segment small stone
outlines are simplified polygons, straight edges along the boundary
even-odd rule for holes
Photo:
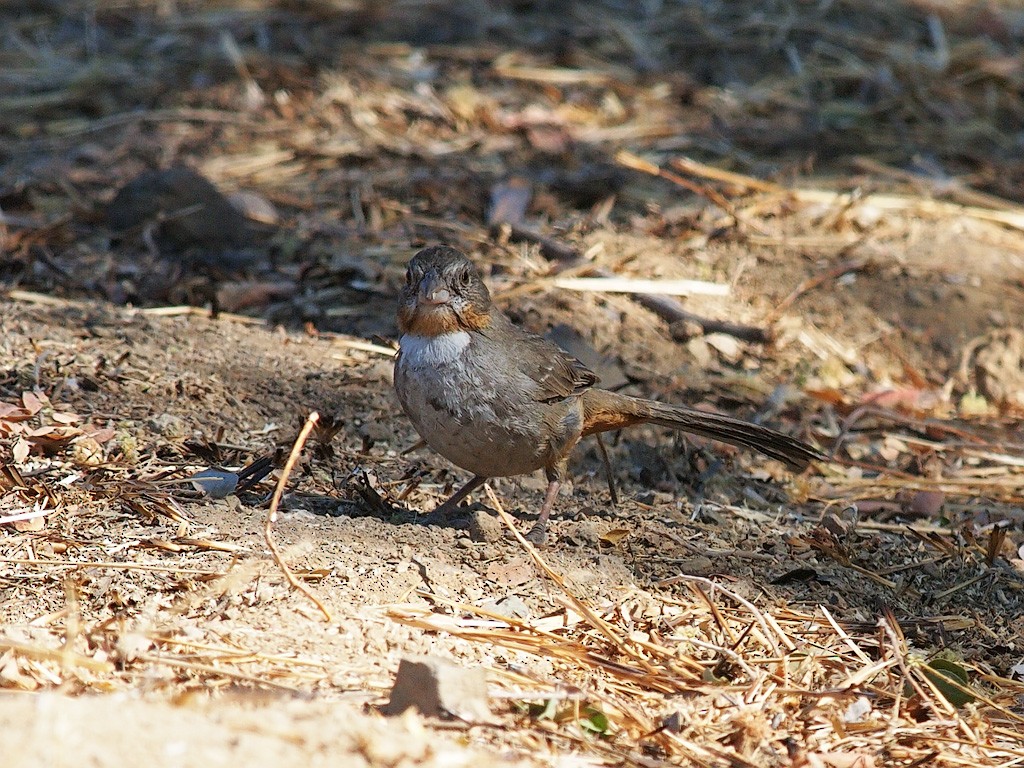
[[[861,723],[872,711],[872,707],[871,702],[866,696],[860,696],[847,707],[842,716],[843,723]]]
[[[529,619],[532,613],[522,599],[515,595],[509,595],[490,606],[493,611],[498,614],[513,619]]]
[[[743,357],[743,349],[739,341],[733,336],[723,333],[712,333],[704,337],[707,344],[711,347],[727,362],[733,364],[737,363]]]
[[[189,479],[193,487],[214,499],[222,499],[234,493],[239,481],[239,474],[216,469],[207,469],[194,474]]]
[[[107,208],[108,221],[115,230],[126,231],[153,225],[158,228],[159,237],[174,247],[216,249],[243,245],[247,240],[245,217],[210,181],[192,169],[185,167],[177,167],[169,169],[145,171],[121,188]]]
[[[690,557],[684,558],[677,564],[676,568],[678,572],[687,574],[700,576],[713,573],[715,568],[715,564],[709,557],[701,555],[695,555]]]
[[[836,536],[840,538],[847,536],[850,532],[851,524],[847,521],[832,513],[827,513],[822,520],[822,524],[824,528]]]
[[[380,420],[370,420],[361,425],[358,431],[361,438],[363,439],[365,448],[367,450],[374,445],[388,444],[394,437],[393,427]]]
[[[471,540],[477,542],[493,543],[503,539],[504,529],[500,520],[492,513],[482,510],[476,510],[470,513],[468,524],[468,529]]]
[[[590,520],[581,520],[572,525],[569,529],[565,537],[575,544],[582,546],[592,547],[596,548],[600,543],[602,532],[602,528],[597,522]]]
[[[166,439],[175,442],[183,440],[189,436],[189,428],[185,421],[179,417],[168,413],[163,413],[152,418],[149,423],[150,427]]]
[[[944,493],[940,491],[918,491],[911,500],[910,505],[910,512],[917,516],[929,519],[933,519],[938,518],[945,499]]]
[[[383,712],[388,715],[400,714],[410,708],[415,708],[428,717],[452,717],[469,722],[489,721],[491,717],[488,702],[485,671],[479,667],[467,669],[439,657],[423,657],[416,659],[401,659],[389,702]]]

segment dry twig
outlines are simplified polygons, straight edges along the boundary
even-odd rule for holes
[[[296,578],[283,559],[273,537],[273,526],[277,519],[277,511],[289,476],[301,453],[302,448],[319,419],[319,414],[313,410],[308,416],[291,450],[275,489],[266,518],[264,529],[265,540],[274,560],[278,564],[290,586],[304,595],[316,605],[328,622],[332,621],[332,616],[320,599],[304,584]]]

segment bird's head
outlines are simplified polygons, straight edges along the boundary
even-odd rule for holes
[[[457,249],[447,246],[432,246],[419,251],[409,263],[398,309],[398,325],[403,334],[434,336],[459,331],[478,330],[490,324],[491,301],[489,292],[474,264]]]

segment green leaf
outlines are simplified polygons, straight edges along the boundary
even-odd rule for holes
[[[969,678],[968,671],[963,667],[947,659],[937,658],[928,662],[922,669],[923,673],[942,695],[948,701],[955,706],[960,707],[975,700],[975,696],[950,682],[951,680],[963,688],[969,688]]]
[[[604,735],[608,732],[609,726],[609,721],[606,715],[598,710],[588,707],[584,710],[588,716],[579,720],[579,725],[586,730],[600,735]]]
[[[557,703],[555,699],[550,699],[545,701],[543,705],[537,704],[531,705],[531,713],[536,719],[541,720],[549,719],[550,720],[555,720],[557,715]]]

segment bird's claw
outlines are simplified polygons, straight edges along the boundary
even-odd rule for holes
[[[547,542],[547,533],[546,526],[539,523],[533,526],[527,533],[524,538],[536,547],[543,547]]]

